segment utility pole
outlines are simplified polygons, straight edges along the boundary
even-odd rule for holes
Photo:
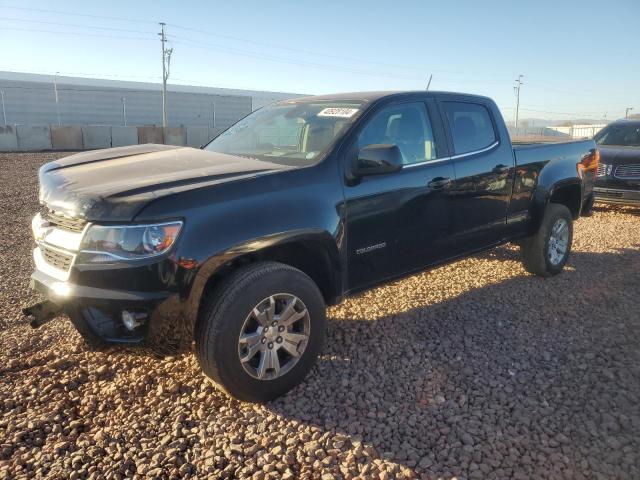
[[[163,89],[162,93],[163,127],[167,127],[168,120],[167,115],[167,104],[166,91],[167,79],[169,78],[170,66],[170,61],[173,48],[169,49],[165,48],[166,39],[165,28],[166,24],[160,21],[161,31],[159,34],[161,38],[162,58],[162,67]]]
[[[5,107],[4,94],[4,90],[0,90],[0,95],[1,99],[3,116],[4,124],[6,127],[7,123]]]
[[[124,127],[125,126],[127,126],[126,109],[126,99],[127,98],[123,97],[121,99],[122,104],[123,118]]]
[[[516,97],[516,102],[515,123],[515,127],[519,126],[518,125],[519,109],[519,103],[521,86],[523,85],[522,78],[524,75],[520,74],[516,80],[515,79],[516,84],[514,87],[514,89]]]
[[[629,111],[633,110],[633,107],[630,107],[626,108],[625,114],[625,118],[628,118]]]
[[[57,85],[57,77],[59,73],[58,71],[54,76],[54,87],[55,99],[57,115],[57,120],[58,126],[61,126],[60,113],[59,105],[59,101]]]
[[[432,80],[433,74],[430,74],[428,82],[426,89],[428,91]]]
[[[213,102],[211,103],[212,107],[212,127],[214,127],[215,129],[216,119],[216,115],[215,102]]]

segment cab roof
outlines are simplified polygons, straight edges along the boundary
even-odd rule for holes
[[[374,91],[360,92],[340,93],[311,96],[299,97],[281,102],[279,103],[304,103],[316,101],[360,101],[368,103],[380,100],[385,98],[398,97],[404,97],[409,98],[414,97],[418,98],[448,96],[459,96],[467,98],[475,98],[484,100],[488,100],[488,97],[478,95],[454,92],[438,91],[427,91],[418,90],[414,91]]]

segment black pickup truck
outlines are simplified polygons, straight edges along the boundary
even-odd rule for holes
[[[242,400],[264,401],[283,394],[304,378],[321,350],[325,329],[325,306],[339,302],[347,295],[509,242],[519,243],[527,271],[544,277],[560,273],[572,248],[572,224],[591,203],[598,156],[593,140],[549,145],[522,145],[514,148],[495,102],[485,97],[441,92],[389,92],[316,96],[286,101],[252,112],[201,149],[156,145],[143,145],[81,153],[45,164],[39,171],[41,212],[34,217],[32,227],[36,242],[31,287],[46,295],[46,300],[25,310],[35,328],[60,313],[66,313],[88,342],[159,343],[181,337],[195,342],[197,359],[205,373],[228,393]]]

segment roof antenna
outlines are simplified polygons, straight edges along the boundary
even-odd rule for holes
[[[432,79],[433,75],[431,73],[430,75],[426,89],[428,92]]]

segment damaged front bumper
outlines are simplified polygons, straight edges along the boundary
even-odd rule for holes
[[[64,313],[64,308],[62,305],[55,303],[50,300],[45,300],[22,310],[23,314],[30,319],[30,326],[35,329],[40,327],[60,314]]]
[[[177,295],[165,291],[157,292],[145,292],[99,288],[59,281],[36,269],[31,278],[30,287],[44,296],[45,300],[24,309],[22,313],[29,318],[31,327],[38,328],[59,315],[64,314],[71,316],[74,324],[81,322],[93,334],[108,343],[141,343],[152,338],[154,343],[166,343],[175,344],[176,329],[176,325],[185,323],[178,321],[181,311]]]

